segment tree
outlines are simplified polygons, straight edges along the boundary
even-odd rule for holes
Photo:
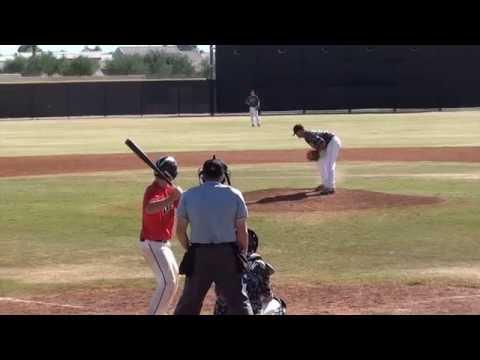
[[[189,51],[198,50],[197,45],[177,45],[177,48],[181,51]]]
[[[28,60],[20,56],[15,56],[14,60],[9,60],[5,62],[3,72],[6,73],[22,73],[24,72],[27,65]]]
[[[210,63],[209,59],[202,59],[200,66],[199,75],[202,77],[206,78],[210,78]]]
[[[98,64],[85,57],[81,56],[71,60],[64,60],[59,67],[59,71],[61,75],[68,76],[89,76],[93,75],[98,68]]]
[[[43,72],[42,65],[40,57],[32,56],[29,60],[28,58],[27,64],[23,72],[22,71],[22,75],[27,76],[37,76],[42,75]]]
[[[36,76],[44,74],[52,75],[58,71],[58,60],[50,53],[46,53],[39,56],[27,58],[21,56],[17,56],[12,60],[5,63],[4,70],[5,73],[20,73],[25,76]]]
[[[20,46],[17,51],[17,52],[21,53],[28,52],[32,52],[32,45],[20,45]]]
[[[183,55],[172,54],[168,54],[161,52],[151,52],[145,56],[144,61],[146,65],[148,74],[166,76],[164,77],[175,76],[191,76],[195,70],[190,60],[187,56]]]
[[[161,77],[180,76],[190,76],[194,74],[195,70],[189,58],[185,55],[169,54],[159,51],[150,51],[146,56],[134,55],[123,55],[115,52],[112,60],[107,62],[105,68],[105,72],[109,75],[119,75],[142,74],[156,75]]]
[[[112,59],[106,62],[105,67],[105,73],[109,75],[119,75],[140,74],[144,74],[147,72],[146,65],[142,56],[138,55],[125,55],[114,53]]]
[[[159,52],[154,52],[152,51],[143,58],[145,65],[146,69],[146,73],[164,76],[170,76],[172,73],[172,65],[168,63],[166,55]]]
[[[190,76],[194,74],[195,70],[190,60],[187,56],[181,55],[170,55],[167,59],[167,63],[168,63],[172,65],[172,75],[181,75]]]
[[[89,48],[86,44],[86,47],[85,45],[82,51],[88,52],[101,51],[102,51],[101,47],[99,46],[98,45],[93,48]]]
[[[18,48],[17,52],[22,53],[29,53],[31,52],[33,57],[35,57],[37,53],[43,51],[37,46],[39,45],[22,45]]]
[[[59,73],[60,60],[59,60],[50,52],[42,54],[38,57],[38,59],[39,65],[41,69],[42,73],[44,73],[50,76],[56,73]]]
[[[58,59],[50,52],[34,57],[33,56],[27,59],[17,55],[14,60],[7,61],[4,67],[6,73],[20,73],[25,76],[38,76],[44,74],[46,74],[50,76],[56,73],[67,76],[88,76],[93,75],[98,68],[99,64],[85,57],[79,57],[72,60],[68,60],[64,58]]]

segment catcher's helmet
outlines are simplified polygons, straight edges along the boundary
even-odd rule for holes
[[[248,254],[251,254],[256,252],[258,248],[258,244],[259,240],[257,235],[252,229],[248,229]]]
[[[178,172],[178,165],[175,159],[171,156],[167,156],[160,158],[156,163],[157,168],[165,174],[170,180],[174,180],[177,176]]]

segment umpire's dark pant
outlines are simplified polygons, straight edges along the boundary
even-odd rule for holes
[[[196,246],[195,250],[193,272],[192,276],[187,276],[182,294],[175,310],[175,315],[199,315],[203,304],[204,299],[212,283],[212,281],[224,297],[228,305],[229,314],[242,315],[252,315],[253,313],[248,297],[242,283],[242,276],[238,269],[237,260],[235,250],[230,244],[222,244],[218,245],[210,245]]]

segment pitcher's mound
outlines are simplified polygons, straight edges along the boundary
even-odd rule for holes
[[[268,189],[250,192],[244,194],[249,210],[254,211],[277,212],[330,211],[339,211],[411,206],[441,203],[443,199],[435,197],[414,196],[393,194],[360,190],[337,189],[335,194],[331,195],[323,196],[317,191],[310,189],[297,189],[283,188],[281,189]]]

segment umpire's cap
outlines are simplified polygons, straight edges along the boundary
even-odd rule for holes
[[[299,124],[296,124],[293,128],[293,135],[297,135],[295,134],[300,130],[304,130],[304,129],[303,125]]]
[[[222,160],[218,159],[208,159],[203,165],[202,170],[201,172],[203,176],[214,179],[217,179],[225,175],[227,171],[227,166]]]

